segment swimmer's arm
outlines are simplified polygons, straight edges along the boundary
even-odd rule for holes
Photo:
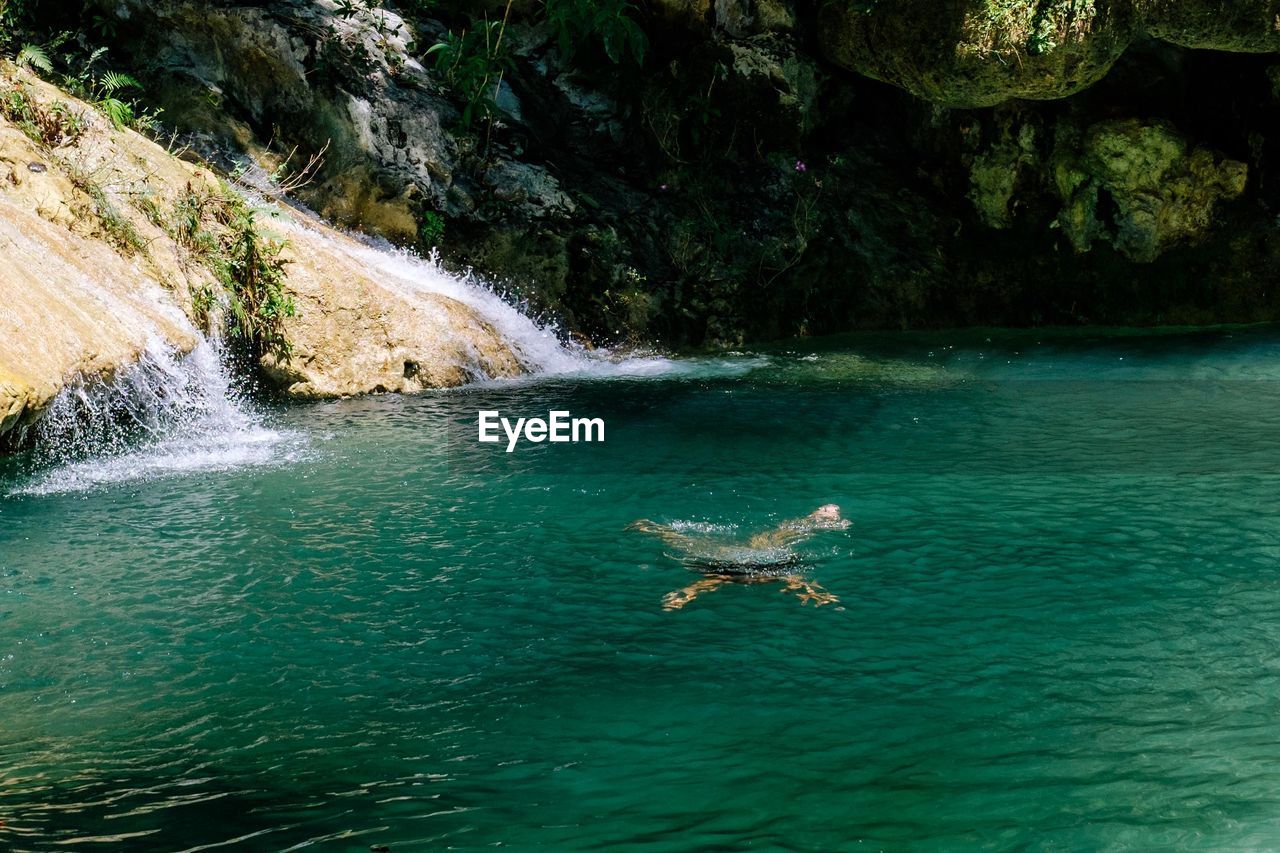
[[[656,536],[669,545],[683,547],[687,547],[692,540],[687,536],[678,532],[668,525],[659,524],[648,519],[640,519],[627,526],[626,530],[633,530]]]

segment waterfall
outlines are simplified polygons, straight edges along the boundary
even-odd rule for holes
[[[267,428],[232,380],[216,345],[201,336],[195,349],[184,357],[158,341],[149,345],[138,362],[118,372],[110,381],[75,381],[63,389],[39,421],[29,427],[21,438],[32,447],[30,459],[36,476],[11,494],[41,494],[82,491],[104,484],[157,477],[179,472],[218,470],[265,464],[289,457],[289,451],[281,452],[281,445],[296,443],[290,434]]]
[[[300,435],[271,429],[235,384],[217,346],[194,330],[163,293],[145,294],[163,314],[198,340],[196,348],[184,356],[173,350],[158,333],[136,363],[119,371],[107,381],[76,380],[66,385],[38,422],[23,429],[19,442],[30,446],[31,479],[10,494],[41,494],[86,490],[104,484],[184,473],[271,464],[296,458],[304,445]],[[759,358],[673,360],[651,354],[626,354],[606,349],[593,350],[561,339],[554,327],[538,323],[472,276],[448,272],[435,254],[427,258],[384,244],[362,242],[286,213],[273,223],[287,234],[305,231],[306,241],[323,241],[333,250],[357,261],[384,286],[410,302],[429,303],[441,295],[467,305],[495,329],[528,374],[521,380],[493,380],[472,363],[462,367],[479,382],[537,381],[547,376],[598,379],[691,376],[745,372],[760,364]]]
[[[678,362],[649,353],[623,352],[605,348],[591,350],[571,341],[563,340],[554,324],[539,322],[516,305],[510,303],[472,273],[457,274],[444,268],[437,253],[425,257],[380,240],[363,242],[325,228],[310,227],[305,216],[285,214],[271,224],[287,236],[305,232],[304,244],[318,241],[353,259],[383,286],[412,303],[427,295],[443,296],[470,307],[496,330],[530,377],[556,376],[613,377],[664,375],[681,368]],[[488,379],[477,368],[464,366],[479,382]]]

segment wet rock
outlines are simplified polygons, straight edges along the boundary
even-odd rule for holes
[[[284,333],[292,346],[287,360],[267,355],[262,364],[268,376],[289,395],[306,398],[325,398],[377,392],[408,392],[461,385],[479,376],[513,376],[523,372],[519,361],[497,331],[472,308],[442,295],[416,292],[414,282],[400,278],[392,270],[371,268],[366,250],[347,237],[313,223],[287,230],[287,288],[297,304],[296,316],[284,320]]]
[[[79,115],[87,130],[77,141],[54,152],[46,172],[33,175],[26,166],[48,153],[8,122],[0,118],[0,254],[7,262],[0,266],[0,436],[35,419],[66,384],[83,379],[108,379],[157,343],[184,354],[196,345],[191,294],[217,284],[206,265],[172,235],[176,202],[195,196],[215,205],[225,190],[207,170],[183,161],[137,133],[117,130],[91,107],[28,75],[20,75],[29,98],[46,105],[58,100]],[[458,385],[480,375],[509,376],[523,369],[508,344],[475,308],[440,294],[429,293],[387,271],[370,271],[373,261],[384,257],[319,223],[304,226],[283,217],[258,216],[260,233],[281,229],[286,242],[285,288],[298,310],[282,324],[293,358],[264,357],[263,370],[289,393],[309,398]]]

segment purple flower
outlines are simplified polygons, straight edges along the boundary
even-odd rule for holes
[[[659,191],[666,192],[669,188],[669,187],[666,183],[660,185],[659,189],[661,190]]]
[[[807,171],[807,165],[801,160],[797,160],[795,164],[795,171],[799,173],[803,173]]]

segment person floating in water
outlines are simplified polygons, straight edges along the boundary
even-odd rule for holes
[[[745,544],[731,544],[707,535],[694,535],[644,518],[634,522],[627,528],[656,536],[681,554],[673,557],[692,569],[700,572],[705,576],[687,587],[667,594],[663,600],[664,611],[680,609],[702,594],[713,591],[726,583],[783,583],[783,592],[795,592],[804,605],[811,601],[817,606],[838,603],[838,598],[800,575],[795,569],[801,558],[793,549],[819,531],[847,529],[852,523],[842,517],[838,505],[828,503],[804,517],[783,522],[772,529],[751,536]]]

